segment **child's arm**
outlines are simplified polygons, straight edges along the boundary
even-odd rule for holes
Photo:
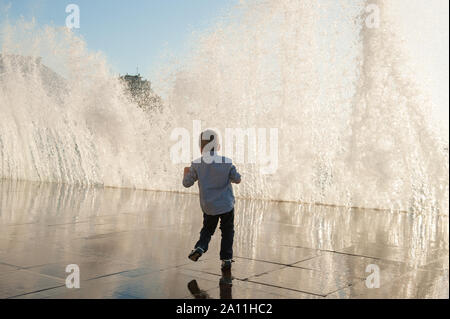
[[[184,170],[184,174],[182,183],[184,187],[188,188],[192,186],[197,180],[198,179],[197,174],[195,170],[191,164],[191,167],[185,167]]]
[[[241,181],[241,176],[237,171],[236,167],[233,165],[231,166],[230,175],[230,179],[231,183],[239,184]]]

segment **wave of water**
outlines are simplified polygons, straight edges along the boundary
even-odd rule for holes
[[[381,28],[372,29],[365,26],[364,10],[368,2],[312,0],[296,1],[246,1],[214,28],[198,37],[196,47],[185,61],[169,68],[171,72],[162,74],[157,86],[165,97],[164,111],[147,114],[128,101],[121,86],[101,54],[89,52],[82,40],[63,28],[42,27],[23,21],[6,25],[1,33],[0,84],[0,177],[10,179],[179,191],[183,164],[172,164],[170,157],[170,134],[173,128],[184,127],[192,132],[192,120],[201,120],[203,127],[228,128],[264,128],[275,127],[279,129],[278,169],[275,175],[261,175],[257,164],[239,164],[245,180],[235,191],[242,197],[426,212],[448,215],[448,155],[428,113],[431,107],[418,79],[403,58],[403,49],[392,25],[388,1],[373,1],[381,10]]]

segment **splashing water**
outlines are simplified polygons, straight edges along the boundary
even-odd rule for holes
[[[278,171],[273,175],[261,175],[257,164],[238,164],[245,181],[236,190],[237,195],[243,197],[389,209],[448,215],[448,155],[427,111],[431,107],[414,73],[410,71],[392,22],[387,1],[373,1],[381,10],[380,28],[371,29],[364,26],[365,2],[304,0],[300,1],[246,1],[212,30],[200,36],[193,52],[181,65],[175,65],[158,80],[159,90],[166,97],[164,111],[146,114],[125,98],[120,82],[111,73],[102,55],[88,52],[83,41],[64,29],[41,27],[23,21],[5,27],[1,37],[0,80],[0,178],[139,188],[170,191],[183,191],[180,181],[183,164],[172,164],[170,157],[170,131],[182,126],[192,132],[192,120],[201,120],[204,128],[279,128]],[[61,77],[43,65],[39,56]]]
[[[37,28],[34,23],[28,23],[21,21],[15,26],[6,26],[2,45],[0,89],[0,109],[2,114],[0,128],[0,169],[2,178],[79,184],[86,185],[98,184],[119,187],[145,187],[152,176],[150,168],[152,156],[150,151],[156,142],[149,139],[156,130],[149,131],[149,120],[145,120],[143,112],[126,99],[119,80],[112,75],[101,55],[88,53],[83,42],[67,30],[47,27],[42,29]],[[65,77],[63,78],[44,66],[36,56],[48,57],[48,62]]]

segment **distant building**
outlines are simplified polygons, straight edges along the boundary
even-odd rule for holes
[[[151,86],[151,82],[142,78],[140,74],[134,75],[130,75],[125,75],[120,77],[124,84],[128,94],[131,100],[144,110],[147,111],[161,109],[162,107],[162,101],[160,97],[152,90]]]

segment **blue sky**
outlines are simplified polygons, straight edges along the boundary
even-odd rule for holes
[[[160,57],[163,52],[169,52],[176,56],[182,55],[186,52],[189,38],[194,31],[201,31],[212,25],[216,19],[222,16],[229,8],[238,3],[238,0],[134,0],[130,1],[122,0],[72,0],[68,1],[54,0],[0,0],[0,20],[6,16],[12,21],[22,16],[28,20],[34,17],[39,25],[48,25],[64,26],[67,15],[65,9],[68,4],[77,4],[80,9],[80,29],[76,30],[86,41],[89,49],[96,51],[101,50],[107,57],[114,70],[121,73],[135,73],[137,65],[142,75],[149,75],[157,66]]]

